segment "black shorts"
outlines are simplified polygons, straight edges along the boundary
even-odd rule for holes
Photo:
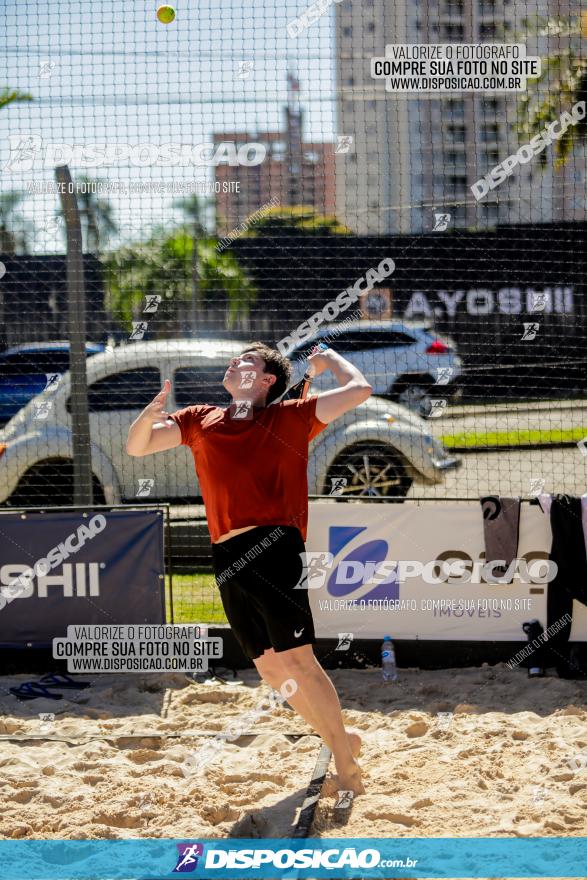
[[[304,566],[301,555],[306,550],[300,531],[292,526],[261,526],[212,545],[214,571],[228,621],[246,656],[252,659],[258,658],[266,649],[273,648],[277,653],[305,644],[313,644],[316,640],[307,589],[294,589],[300,580]]]

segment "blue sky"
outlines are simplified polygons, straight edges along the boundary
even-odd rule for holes
[[[34,103],[10,106],[0,113],[0,189],[25,189],[29,181],[54,181],[52,169],[37,167],[32,171],[4,168],[10,155],[8,135],[40,134],[44,143],[201,143],[209,140],[214,130],[261,131],[281,127],[288,65],[297,72],[301,87],[299,98],[305,113],[305,137],[310,140],[333,140],[334,127],[334,7],[297,38],[289,38],[285,25],[309,5],[309,0],[176,0],[176,22],[166,26],[156,21],[156,2],[132,2],[52,0],[6,0],[0,26],[0,51],[6,72],[0,84],[32,93]],[[137,197],[110,195],[123,240],[135,240],[153,224],[181,219],[171,206],[174,196],[148,194]],[[71,166],[72,172],[110,181],[212,180],[211,168],[135,167],[127,163],[92,170]],[[21,210],[40,227],[59,205],[57,195],[30,195]],[[35,252],[63,251],[61,233],[39,231],[35,240]],[[245,81],[237,76],[241,61],[253,61],[252,73]],[[40,77],[41,61],[53,64],[49,77]]]

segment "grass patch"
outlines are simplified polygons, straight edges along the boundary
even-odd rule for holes
[[[174,623],[227,623],[218,588],[213,574],[202,572],[195,572],[188,574],[173,574],[173,595]],[[170,579],[166,574],[166,619],[171,620],[169,589]]]
[[[535,446],[559,445],[566,443],[574,443],[587,437],[587,427],[568,429],[539,429],[479,432],[471,432],[442,435],[439,439],[444,446],[449,449],[500,447]]]

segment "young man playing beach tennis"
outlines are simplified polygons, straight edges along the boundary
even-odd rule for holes
[[[253,661],[261,677],[277,691],[287,679],[294,679],[298,689],[286,700],[327,743],[335,759],[339,788],[359,794],[364,791],[357,758],[361,738],[345,731],[339,701],[334,686],[316,659],[312,646],[316,642],[307,589],[301,589],[308,511],[307,463],[309,442],[333,420],[367,400],[372,390],[360,371],[331,349],[309,355],[309,371],[315,376],[330,368],[340,386],[313,397],[270,404],[285,392],[291,375],[291,364],[277,351],[255,342],[231,360],[222,383],[233,399],[228,408],[195,404],[168,415],[164,408],[170,388],[170,380],[130,427],[126,452],[137,457],[183,445],[191,448],[204,501],[212,544],[214,569],[227,619],[245,654]]]

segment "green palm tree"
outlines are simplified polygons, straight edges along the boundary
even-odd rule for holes
[[[163,229],[155,229],[146,242],[124,246],[106,258],[107,278],[107,307],[116,319],[130,329],[132,320],[139,317],[147,295],[160,295],[162,299],[157,315],[157,334],[163,337],[177,332],[180,303],[190,303],[192,295],[192,274],[194,239],[183,229],[165,237]],[[217,254],[215,240],[201,237],[196,243],[199,272],[199,293],[202,309],[217,304],[219,299],[226,304],[226,327],[231,330],[240,318],[247,314],[256,297],[255,289],[232,254]]]
[[[85,252],[99,256],[104,245],[110,236],[118,232],[118,227],[113,218],[113,208],[110,202],[100,198],[92,189],[96,183],[100,183],[82,175],[76,182],[82,184],[87,184],[84,191],[83,187],[76,188],[76,195],[82,228],[82,234],[85,245]],[[62,209],[56,210],[56,216],[63,217]]]
[[[557,49],[541,58],[541,75],[529,85],[528,91],[518,100],[518,116],[516,130],[521,139],[529,140],[558,118],[563,111],[568,111],[578,102],[587,100],[587,59],[582,48],[578,49],[569,40],[569,45]],[[526,35],[566,38],[576,36],[587,37],[587,24],[584,16],[575,16],[546,18],[542,17],[525,21]],[[565,133],[553,143],[556,167],[563,166],[576,144],[584,138],[587,131],[587,117],[575,125],[569,125]],[[540,164],[547,165],[547,152],[543,151],[539,156]]]
[[[266,236],[311,235],[348,235],[353,233],[351,229],[339,223],[336,217],[332,215],[322,215],[311,206],[277,206],[267,210],[261,218],[255,222],[248,221],[248,217],[244,222],[250,224],[244,235],[252,237]]]
[[[16,191],[0,193],[0,253],[27,253],[31,226],[15,209],[24,198],[24,194]],[[34,100],[32,95],[4,86],[0,91],[0,109],[14,103]],[[20,226],[20,231],[15,231],[14,226]]]
[[[33,96],[28,93],[24,93],[17,90],[10,89],[9,87],[3,87],[0,91],[0,109],[13,103],[18,102],[32,101],[34,100]]]
[[[206,204],[205,200],[192,193],[190,196],[174,201],[173,207],[179,209],[184,213],[187,223],[194,233],[197,238],[201,237],[206,235],[204,224],[204,211]]]
[[[202,303],[199,286],[200,269],[199,264],[199,252],[198,241],[207,235],[203,223],[204,202],[197,195],[193,194],[185,198],[177,200],[173,203],[173,207],[181,209],[186,217],[186,227],[192,237],[191,264],[191,313],[190,318],[192,334],[195,335],[197,326],[201,323],[202,313]]]
[[[29,243],[32,226],[16,209],[24,199],[24,193],[17,191],[0,192],[0,253],[9,254],[19,253],[24,254],[29,253]]]

